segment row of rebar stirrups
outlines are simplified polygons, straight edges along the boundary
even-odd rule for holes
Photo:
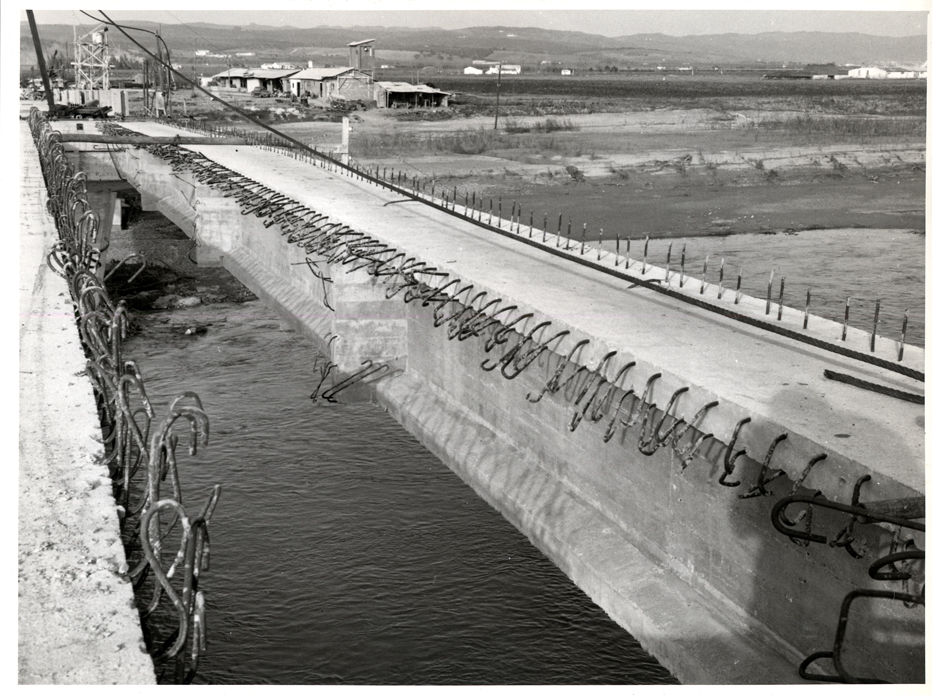
[[[164,416],[159,420],[147,395],[140,366],[123,353],[129,318],[124,302],[113,303],[101,278],[101,251],[98,245],[99,217],[88,201],[86,174],[74,170],[66,158],[59,136],[42,113],[33,108],[28,118],[48,192],[47,208],[56,226],[59,238],[47,256],[48,267],[67,280],[74,304],[77,324],[87,359],[86,370],[94,388],[104,441],[105,458],[112,480],[128,563],[124,576],[131,582],[137,597],[145,640],[155,665],[159,682],[191,683],[195,675],[199,658],[207,649],[205,596],[199,585],[201,573],[209,568],[210,547],[208,525],[220,495],[221,485],[215,485],[198,511],[192,513],[183,505],[177,452],[179,423],[188,423],[189,454],[208,444],[209,420],[196,393],[184,391],[171,401]],[[165,490],[162,482],[169,479],[171,489]]]
[[[322,301],[331,310],[328,268],[337,264],[348,267],[346,273],[362,270],[386,285],[385,298],[401,295],[405,303],[419,302],[422,307],[432,306],[434,328],[445,326],[448,340],[484,339],[484,351],[503,350],[497,359],[485,359],[480,366],[486,372],[498,371],[504,379],[513,380],[571,331],[561,330],[543,340],[543,330],[553,323],[545,320],[531,326],[534,315],[474,287],[406,253],[339,222],[329,216],[192,151],[169,145],[150,145],[143,148],[169,162],[174,170],[190,172],[194,178],[240,203],[242,215],[255,215],[267,229],[277,225],[286,241],[305,250],[307,266],[320,281]],[[608,443],[619,429],[636,428],[638,450],[647,457],[669,446],[685,470],[703,444],[714,436],[697,429],[705,414],[718,405],[717,399],[704,405],[689,419],[670,416],[678,399],[689,387],[676,389],[662,410],[649,400],[652,386],[663,375],[657,372],[648,378],[639,398],[634,388],[622,389],[620,385],[635,362],[626,362],[610,377],[609,366],[619,351],[606,352],[593,370],[575,363],[590,340],[582,339],[560,358],[554,371],[538,393],[527,393],[527,400],[535,404],[548,394],[556,394],[573,382],[576,391],[568,427],[575,432],[583,419],[596,423],[608,416],[603,441]],[[800,546],[818,542],[845,549],[852,557],[861,558],[864,549],[857,546],[853,532],[854,522],[882,524],[924,532],[925,524],[915,521],[915,507],[905,516],[868,509],[858,502],[861,486],[871,479],[865,475],[855,483],[850,505],[830,502],[817,490],[810,494],[798,494],[804,481],[815,465],[827,458],[825,453],[812,457],[793,484],[790,493],[772,509],[773,526]],[[840,625],[847,622],[847,611],[853,598],[867,595],[893,599],[912,605],[924,604],[924,584],[917,590],[918,564],[924,561],[924,551],[917,550],[912,540],[901,541],[896,533],[889,553],[872,564],[868,574],[875,579],[903,581],[904,590],[848,594],[839,619]],[[872,682],[849,674],[840,660],[845,628],[841,627],[833,652],[818,652],[801,663],[800,673],[804,678],[837,682]],[[312,396],[332,401],[340,390],[361,381],[373,380],[387,373],[388,367],[367,361],[356,371],[321,393],[322,384],[335,365],[326,358],[320,368],[321,382]],[[782,432],[771,442],[761,462],[759,473],[739,497],[743,499],[773,495],[766,486],[785,472],[769,469],[774,452],[789,436]],[[752,420],[748,416],[737,422],[724,451],[719,485],[737,488],[742,482],[733,478],[738,459],[749,451],[736,445],[742,428]],[[845,512],[849,520],[833,539],[812,532],[815,506]],[[832,656],[838,676],[814,676],[806,670],[815,659]],[[257,140],[257,145],[297,157],[298,153]],[[793,517],[785,513],[789,504],[805,504],[803,511]],[[333,168],[331,161],[309,157],[307,162]],[[326,347],[338,338],[330,335]]]

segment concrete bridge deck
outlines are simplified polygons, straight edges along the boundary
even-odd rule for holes
[[[76,143],[73,156],[78,168],[137,187],[148,209],[160,209],[245,284],[319,340],[338,333],[332,359],[348,372],[367,359],[389,362],[403,370],[374,384],[381,404],[547,554],[614,619],[629,630],[678,677],[689,683],[792,683],[802,655],[830,647],[843,592],[862,585],[866,570],[837,548],[795,546],[772,530],[768,511],[804,474],[813,455],[828,454],[805,478],[805,489],[848,503],[854,481],[868,472],[873,480],[862,489],[861,502],[922,495],[924,488],[923,407],[823,379],[827,367],[905,391],[922,391],[913,379],[720,317],[506,238],[351,177],[254,147],[194,146],[190,149],[427,264],[472,287],[467,297],[484,292],[518,308],[500,317],[505,323],[531,311],[533,318],[514,327],[527,334],[543,320],[551,323],[533,336],[539,343],[565,329],[571,334],[549,344],[550,352],[513,381],[476,368],[487,356],[480,341],[452,342],[433,323],[432,309],[388,299],[376,281],[339,264],[331,268],[333,311],[322,304],[320,286],[303,262],[305,254],[229,200],[147,152],[127,148],[98,154]],[[594,371],[608,350],[618,351],[604,375],[636,360],[620,384],[640,395],[651,376],[660,372],[647,397],[660,410],[676,391],[687,386],[670,414],[687,419],[711,401],[719,401],[696,426],[714,436],[686,470],[668,449],[652,458],[639,453],[637,432],[622,432],[607,446],[602,439],[603,426],[584,419],[576,433],[567,428],[578,387],[531,405],[525,395],[540,392],[561,356],[583,339],[591,341],[572,359]],[[880,665],[893,680],[916,679],[917,617],[883,609],[872,628],[858,632],[857,659],[871,664],[871,643],[909,644],[912,652]],[[790,437],[775,450],[770,466],[788,474],[770,485],[777,498],[737,499],[757,476],[771,441],[785,431]],[[739,489],[718,486],[725,450],[738,422],[749,416],[737,446],[748,453],[735,460]],[[873,525],[862,531],[872,558],[889,546],[889,534]],[[840,325],[812,317],[808,331],[828,341],[839,341]],[[185,132],[149,122],[125,125],[152,136]],[[921,370],[925,351],[908,345],[903,364]],[[763,301],[745,297],[740,310],[763,315]],[[847,344],[866,349],[868,335],[849,329]],[[879,339],[878,352],[895,355],[895,342]],[[783,320],[800,326],[802,314],[784,309]],[[647,267],[644,276],[662,282],[664,270]],[[685,288],[698,297],[700,283],[692,279]]]
[[[608,350],[619,350],[614,365],[638,360],[629,374],[631,382],[642,385],[655,372],[664,375],[653,387],[654,402],[666,402],[677,388],[691,387],[678,401],[679,412],[692,413],[715,398],[720,404],[703,419],[704,430],[727,442],[736,422],[747,415],[753,418],[753,443],[764,449],[783,430],[794,433],[788,445],[776,451],[772,466],[796,478],[816,453],[830,453],[828,464],[814,469],[807,478],[810,485],[832,498],[846,499],[854,476],[868,472],[895,487],[878,492],[881,499],[906,493],[897,484],[916,491],[924,488],[924,431],[921,406],[823,378],[824,369],[838,370],[884,386],[920,393],[922,388],[914,379],[736,322],[579,265],[567,263],[521,242],[494,234],[365,182],[253,147],[191,146],[192,150],[314,209],[326,210],[331,221],[340,222],[412,255],[450,276],[444,282],[458,278],[491,296],[505,298],[500,306],[515,304],[520,308],[501,317],[504,322],[532,310],[536,318],[515,328],[524,334],[542,319],[553,324],[536,336],[540,342],[562,330],[571,330],[571,336],[552,347],[563,355],[581,338],[591,341],[580,356],[593,369]],[[840,346],[840,325],[811,316],[808,332]],[[145,135],[172,136],[185,131],[153,123],[132,123],[127,126]],[[903,365],[924,369],[924,351],[908,345]],[[865,332],[849,328],[846,346],[865,346],[870,338]],[[802,326],[802,312],[784,308],[784,325]],[[896,349],[893,341],[881,338],[876,349],[892,358]],[[761,299],[743,298],[742,305],[764,313]],[[724,294],[722,304],[733,303],[734,292]],[[873,494],[865,489],[865,502]]]

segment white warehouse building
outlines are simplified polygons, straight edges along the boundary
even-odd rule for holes
[[[521,73],[521,66],[517,65],[501,64],[500,68],[503,75],[507,74],[516,75]],[[499,65],[496,64],[489,67],[486,74],[499,74]]]
[[[848,76],[853,78],[870,79],[883,79],[887,77],[887,71],[878,67],[859,67],[848,71]]]

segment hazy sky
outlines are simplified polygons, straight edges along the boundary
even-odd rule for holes
[[[749,3],[730,0],[704,3],[663,0],[615,3],[553,0],[502,0],[498,2],[451,0],[444,2],[416,0],[344,0],[340,2],[310,0],[306,2],[271,2],[261,11],[238,8],[255,8],[258,3],[225,3],[226,10],[108,10],[106,3],[100,3],[111,18],[122,21],[145,20],[163,23],[200,22],[239,25],[257,24],[308,27],[324,25],[369,25],[455,28],[483,25],[530,26],[580,31],[611,36],[645,33],[676,35],[723,33],[757,33],[771,31],[832,31],[894,36],[925,34],[932,0],[853,0],[843,3],[800,1],[764,2],[754,6],[766,9],[747,11]],[[39,23],[93,24],[77,10],[41,10],[41,4],[31,3]],[[205,6],[195,2],[183,4],[187,7]],[[153,3],[142,3],[142,7],[153,7]],[[808,10],[814,6],[830,9]]]

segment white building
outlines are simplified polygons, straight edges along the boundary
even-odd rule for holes
[[[468,66],[464,69],[463,73],[467,75],[480,75],[484,73],[481,69],[470,66]]]
[[[273,92],[287,92],[289,88],[288,77],[298,70],[268,70],[244,68],[232,68],[211,77],[218,84],[220,89],[240,91],[251,91],[257,88],[264,89]]]
[[[506,74],[516,75],[521,73],[521,66],[517,65],[501,64],[500,68],[503,75]],[[496,64],[489,67],[487,74],[499,74],[499,65]]]
[[[848,71],[848,77],[864,79],[882,79],[886,78],[888,74],[886,70],[878,67],[859,67]]]

